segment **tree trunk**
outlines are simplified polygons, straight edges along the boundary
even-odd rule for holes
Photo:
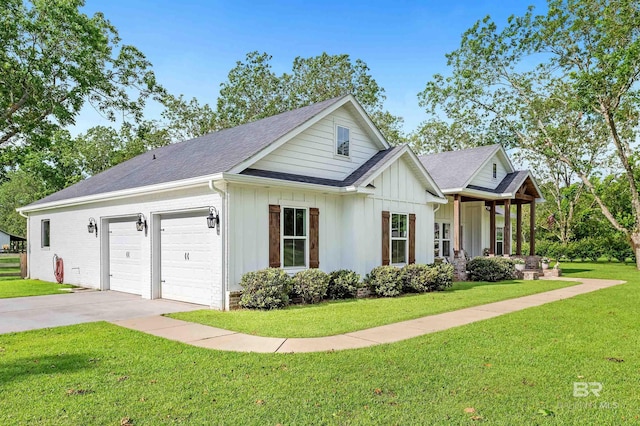
[[[636,266],[639,271],[640,269],[640,231],[635,231],[637,232],[632,233],[630,238],[632,247],[636,257]]]

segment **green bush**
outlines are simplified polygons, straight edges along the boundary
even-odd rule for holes
[[[359,288],[361,279],[360,275],[353,271],[345,269],[334,271],[329,274],[330,278],[327,293],[327,298],[334,299],[341,299],[352,298],[356,296],[358,288]]]
[[[435,287],[436,291],[441,291],[451,287],[453,283],[454,273],[454,267],[452,264],[444,263],[434,264],[433,267],[437,270],[436,276]]]
[[[246,273],[243,275],[240,283],[243,288],[243,292],[239,303],[241,307],[253,309],[276,309],[289,305],[289,296],[292,286],[292,282],[291,278],[284,270],[277,268],[268,268],[266,269]]]
[[[306,269],[295,274],[292,280],[293,286],[293,293],[301,298],[304,303],[318,303],[326,296],[330,278],[328,274],[318,269]]]
[[[473,281],[483,281],[494,282],[502,280],[515,279],[515,267],[513,262],[511,259],[503,257],[476,257],[467,262],[467,269],[469,278]]]
[[[401,276],[403,283],[403,291],[408,292],[421,293],[425,292],[440,291],[450,287],[453,282],[453,275],[454,269],[453,265],[445,263],[439,263],[430,265],[420,264],[409,264],[402,268]]]
[[[402,270],[393,266],[388,265],[386,266],[380,266],[373,269],[366,275],[365,282],[372,292],[379,296],[392,297],[399,296],[402,292],[403,283],[401,273]]]

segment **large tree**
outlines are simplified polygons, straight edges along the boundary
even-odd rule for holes
[[[246,55],[245,61],[238,61],[235,66],[229,73],[227,81],[221,84],[221,88],[217,103],[217,118],[221,128],[231,127],[346,94],[353,94],[363,106],[374,122],[391,143],[400,143],[405,141],[405,136],[402,130],[402,119],[384,110],[383,105],[385,98],[384,91],[370,74],[370,70],[364,61],[359,59],[352,61],[348,54],[330,55],[326,53],[313,57],[306,58],[298,57],[294,59],[291,72],[278,75],[272,69],[271,56],[265,53],[251,52]]]
[[[442,114],[470,131],[480,131],[491,138],[566,165],[593,196],[602,213],[615,229],[625,234],[636,253],[640,269],[640,200],[637,175],[638,160],[634,153],[637,149],[640,111],[640,4],[633,0],[549,0],[547,14],[535,15],[531,7],[523,16],[513,17],[501,28],[488,17],[478,22],[464,34],[460,48],[447,56],[452,71],[450,76],[436,75],[420,95],[421,103],[432,114]],[[622,222],[614,215],[610,202],[593,182],[594,175],[603,171],[623,177],[629,193],[633,220]]]
[[[155,93],[161,92],[148,61],[142,53],[133,46],[121,44],[117,31],[101,13],[88,16],[79,10],[84,4],[84,0],[33,0],[28,5],[22,0],[0,0],[0,146],[7,143],[25,144],[41,139],[46,140],[53,130],[72,124],[84,105],[88,103],[111,120],[116,118],[116,113],[140,118],[146,100]]]

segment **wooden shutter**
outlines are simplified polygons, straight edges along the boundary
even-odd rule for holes
[[[319,208],[310,208],[309,211],[310,220],[309,233],[309,268],[319,268]]]
[[[408,264],[415,264],[415,228],[416,214],[409,214],[409,253]]]
[[[277,268],[281,267],[280,254],[280,214],[281,210],[279,205],[269,205],[269,267]]]
[[[382,265],[390,265],[390,215],[389,211],[382,211]]]

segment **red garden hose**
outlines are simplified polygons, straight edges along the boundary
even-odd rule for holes
[[[53,257],[54,269],[54,274],[57,282],[61,284],[62,282],[63,284],[64,276],[64,270],[63,259],[58,257],[55,253]]]

